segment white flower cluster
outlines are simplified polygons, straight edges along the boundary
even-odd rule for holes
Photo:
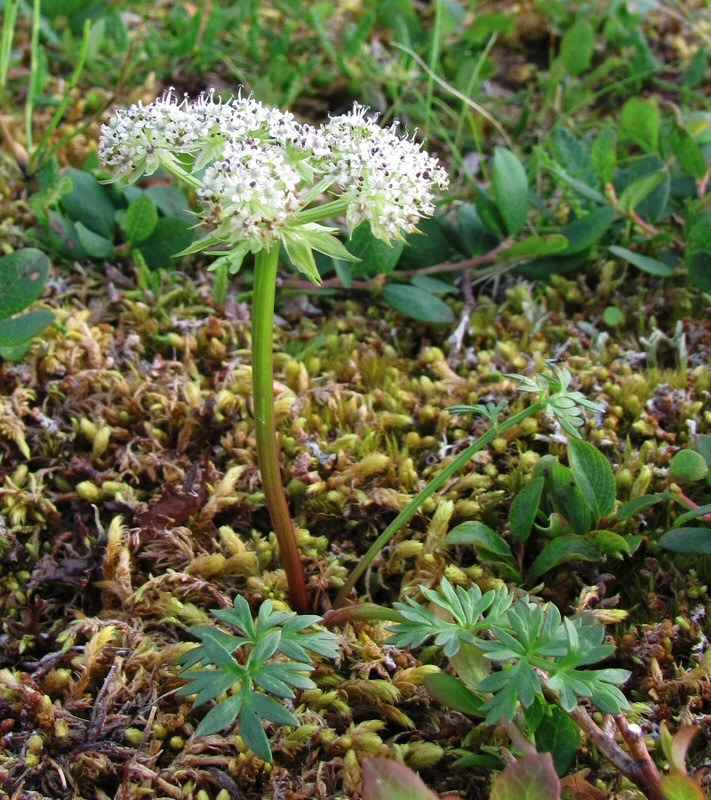
[[[299,208],[298,187],[302,180],[301,174],[288,162],[283,148],[250,137],[243,142],[230,144],[221,160],[215,162],[205,170],[202,188],[197,191],[204,203],[206,220],[217,228],[216,237],[224,239],[278,239],[282,228],[294,217]]]
[[[433,188],[445,189],[448,184],[448,176],[437,160],[423,151],[415,141],[398,135],[396,123],[387,129],[379,127],[376,116],[368,116],[368,108],[356,104],[350,113],[332,118],[323,128],[324,137],[329,149],[334,178],[350,202],[346,211],[348,228],[352,230],[365,220],[369,221],[375,236],[386,241],[401,237],[401,231],[413,232],[419,218],[434,214]]]
[[[103,128],[98,154],[105,165],[113,170],[115,177],[134,181],[161,168],[191,180],[204,204],[206,221],[216,226],[216,238],[235,241],[277,239],[284,228],[298,221],[298,212],[318,198],[308,191],[316,184],[341,194],[350,231],[367,219],[375,235],[387,241],[414,230],[419,218],[433,214],[433,190],[447,188],[447,175],[435,159],[424,152],[414,140],[399,136],[395,126],[384,130],[363,106],[356,105],[351,113],[332,118],[321,129],[296,122],[292,114],[267,107],[251,98],[238,96],[223,102],[211,91],[192,101],[178,98],[171,89],[155,102],[117,111]]]

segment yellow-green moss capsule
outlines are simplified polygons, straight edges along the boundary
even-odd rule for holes
[[[45,687],[48,692],[52,694],[57,694],[71,682],[72,672],[70,669],[64,668],[50,670],[45,679]]]
[[[76,493],[80,498],[92,503],[98,502],[104,495],[101,489],[97,486],[89,481],[81,481],[75,488]]]
[[[144,736],[144,732],[134,727],[128,727],[124,733],[125,739],[128,744],[133,747],[138,747],[142,743]]]
[[[111,435],[111,428],[107,426],[102,426],[98,431],[93,441],[92,454],[93,458],[100,458],[107,450]]]

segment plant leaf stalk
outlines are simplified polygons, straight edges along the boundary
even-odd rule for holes
[[[254,286],[252,320],[252,375],[254,410],[258,459],[266,503],[277,539],[287,579],[288,590],[292,607],[299,613],[306,613],[308,605],[304,572],[296,539],[296,531],[289,509],[281,477],[276,432],[273,398],[273,359],[272,342],[276,278],[280,245],[276,244],[269,249],[263,249],[255,255]]]
[[[411,519],[430,496],[438,490],[477,453],[505,431],[519,424],[527,418],[545,409],[550,398],[540,400],[502,422],[493,426],[462,452],[410,502],[384,530],[361,559],[336,597],[334,608],[338,609],[345,605],[352,590],[361,576],[394,535]]]

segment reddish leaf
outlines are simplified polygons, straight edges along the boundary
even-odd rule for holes
[[[685,763],[688,750],[694,738],[700,729],[696,724],[692,726],[683,726],[672,736],[669,758],[672,770],[681,774],[686,774],[686,768]]]
[[[490,800],[560,800],[561,794],[561,784],[558,778],[550,753],[537,753],[520,759],[510,765],[494,779],[490,796]]]
[[[163,490],[160,500],[150,509],[138,515],[137,522],[140,527],[145,530],[150,528],[180,525],[198,510],[203,499],[200,493],[184,493],[177,490],[170,485],[166,485]]]
[[[427,787],[414,771],[402,764],[389,759],[379,758],[372,758],[362,761],[362,772],[363,776],[362,795],[362,800],[438,800],[437,795],[431,791]]]

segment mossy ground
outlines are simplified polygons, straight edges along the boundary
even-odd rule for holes
[[[497,745],[507,740],[431,703],[420,684],[436,662],[428,651],[418,658],[387,645],[385,626],[358,624],[344,630],[342,659],[317,669],[318,689],[303,693],[294,707],[302,725],[296,730],[269,728],[275,763],[267,766],[245,750],[238,735],[195,737],[192,732],[203,712],[174,694],[180,684],[173,658],[187,647],[187,626],[208,621],[209,609],[228,606],[237,591],[254,603],[285,600],[285,583],[260,493],[250,410],[249,306],[231,292],[224,308],[215,308],[207,275],[169,274],[157,294],[138,289],[126,263],[106,270],[62,272],[46,303],[56,310],[58,325],[36,341],[23,363],[2,365],[2,517],[3,523],[2,772],[11,797],[216,797],[222,789],[232,797],[351,797],[359,790],[359,757],[394,751],[437,788],[485,798],[487,775],[451,768],[447,749],[463,743]],[[609,268],[603,281],[556,279],[548,288],[517,281],[483,289],[458,352],[446,341],[452,330],[410,322],[367,297],[344,299],[289,298],[278,307],[275,399],[284,454],[283,468],[313,594],[323,612],[348,569],[410,496],[479,430],[482,422],[448,413],[451,404],[505,399],[517,410],[526,400],[503,373],[542,368],[546,358],[563,358],[584,394],[608,407],[584,432],[614,463],[622,499],[666,486],[665,467],[690,435],[711,428],[706,400],[710,386],[711,323],[702,304],[681,287],[640,285],[640,292],[621,292],[622,278]],[[655,542],[667,516],[665,511],[626,524],[646,537],[637,554],[626,560],[567,565],[550,574],[539,591],[568,611],[585,602],[605,620],[621,609],[630,615],[610,630],[620,648],[619,661],[634,672],[629,692],[644,720],[702,723],[709,711],[708,681],[694,664],[710,630],[704,612],[709,571],[706,561],[665,554]],[[564,441],[548,420],[531,420],[475,459],[385,551],[366,577],[364,593],[385,604],[442,578],[491,586],[499,577],[469,549],[447,550],[442,538],[454,523],[477,518],[503,532],[510,500],[542,453],[565,453]],[[690,356],[667,342],[653,354],[643,343],[656,327],[672,339],[679,321]],[[618,797],[613,771],[581,755],[579,764]],[[615,330],[604,325],[601,312],[614,300],[627,321]],[[707,726],[694,751],[701,761],[710,744]]]

